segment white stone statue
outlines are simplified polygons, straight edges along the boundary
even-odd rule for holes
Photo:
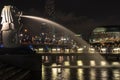
[[[1,28],[2,34],[2,38],[3,46],[6,48],[11,48],[18,47],[19,46],[18,33],[20,26],[19,19],[21,18],[17,15],[19,15],[19,11],[18,13],[17,9],[10,5],[6,5],[5,7],[4,5],[4,9],[3,7],[1,15],[2,19],[1,23],[2,25],[2,30]]]

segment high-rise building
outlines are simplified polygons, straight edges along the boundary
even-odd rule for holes
[[[53,20],[54,19],[55,11],[55,0],[46,0],[45,7],[45,13],[46,17]]]
[[[46,0],[45,7],[45,17],[49,19],[54,21],[55,19],[55,0]],[[51,32],[54,36],[55,32],[55,28],[51,26],[50,29],[52,29]]]

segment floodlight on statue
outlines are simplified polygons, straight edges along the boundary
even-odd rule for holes
[[[3,46],[6,48],[11,48],[18,47],[19,46],[19,42],[18,35],[20,31],[21,24],[20,21],[20,16],[23,14],[19,11],[18,10],[18,9],[10,5],[5,5],[7,6],[3,6],[5,7],[3,8],[1,13],[2,21],[1,20],[2,28],[1,30],[2,34],[2,38]]]

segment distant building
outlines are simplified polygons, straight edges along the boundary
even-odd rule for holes
[[[120,26],[101,26],[103,27],[98,27],[93,30],[91,36],[89,40],[90,44],[95,45],[93,44],[97,45],[96,44],[101,46],[102,45],[111,44],[116,45],[120,45]]]

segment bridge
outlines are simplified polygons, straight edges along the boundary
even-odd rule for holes
[[[48,56],[52,57],[59,56],[64,56],[68,57],[66,56],[72,57],[70,56],[78,57],[82,59],[84,59],[85,56],[88,55],[86,56],[91,56],[95,57],[98,53],[97,54],[95,53],[89,54],[91,53],[38,53],[39,56]],[[119,61],[120,59],[120,52],[119,54],[115,54],[109,53],[111,54],[99,54],[107,60],[110,61]],[[92,59],[92,58],[91,57],[91,59]]]

